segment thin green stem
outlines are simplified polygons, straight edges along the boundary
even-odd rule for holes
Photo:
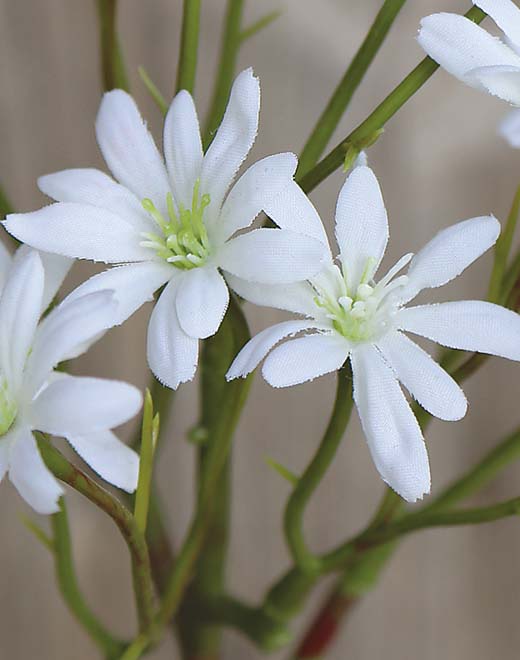
[[[0,218],[3,219],[9,214],[13,213],[14,209],[6,194],[5,190],[0,186]]]
[[[380,48],[392,25],[406,0],[385,0],[368,33],[333,94],[301,152],[297,176],[302,178],[316,164],[348,106],[356,90],[363,79],[369,67]]]
[[[274,10],[259,19],[249,26],[243,29],[240,33],[240,42],[242,43],[254,36],[259,32],[267,27],[283,14],[281,10]]]
[[[56,477],[69,485],[92,502],[99,508],[109,515],[118,527],[128,547],[131,556],[137,607],[142,627],[148,627],[153,623],[154,605],[153,587],[148,550],[144,537],[140,532],[133,516],[127,508],[117,499],[91,479],[78,468],[71,464],[43,435],[39,434],[37,439],[40,452],[47,466]]]
[[[204,132],[204,148],[208,147],[212,140],[215,132],[222,120],[234,77],[237,58],[241,42],[241,29],[244,0],[228,0],[221,45],[219,64],[212,99]]]
[[[177,92],[184,89],[193,94],[196,73],[199,35],[200,13],[200,0],[184,0],[183,5],[183,15],[179,59],[177,72],[176,89]]]
[[[343,165],[346,154],[353,148],[362,149],[373,140],[375,136],[393,116],[422,86],[433,74],[437,70],[439,65],[427,56],[385,99],[360,125],[343,140],[323,159],[302,177],[298,181],[305,192],[309,192],[336,170]],[[475,6],[464,15],[471,20],[479,24],[487,15]]]
[[[348,424],[353,404],[351,374],[349,369],[345,368],[338,372],[336,397],[334,407],[326,431],[315,455],[302,475],[298,480],[297,484],[290,496],[285,510],[284,525],[286,539],[295,563],[303,572],[312,573],[319,570],[320,565],[319,560],[307,547],[303,529],[303,520],[306,507],[312,495],[318,486],[333,460]]]
[[[150,391],[146,390],[142,424],[142,435],[140,453],[138,483],[135,496],[134,516],[138,527],[142,534],[145,534],[147,525],[148,513],[150,502],[154,455],[159,431],[159,416],[154,416],[153,403]]]
[[[124,63],[121,49],[117,35],[116,23],[117,15],[117,0],[97,0],[97,5],[100,35],[101,57],[101,68],[103,84],[103,90],[108,91],[117,88],[129,91],[129,85]]]
[[[56,575],[61,593],[70,610],[96,644],[106,658],[119,658],[125,647],[125,643],[117,639],[104,627],[85,602],[76,578],[66,506],[63,497],[59,503],[60,510],[52,516],[53,546]]]
[[[489,301],[499,303],[501,302],[503,282],[508,260],[520,210],[520,186],[518,186],[506,223],[505,229],[501,233],[496,243],[494,253],[494,263],[487,296]]]
[[[140,77],[147,90],[159,109],[163,116],[167,115],[168,108],[168,104],[165,99],[161,92],[150,76],[146,70],[143,66],[138,66],[138,72]]]

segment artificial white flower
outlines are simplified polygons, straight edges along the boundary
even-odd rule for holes
[[[47,252],[123,265],[95,276],[78,289],[77,296],[100,289],[113,289],[120,304],[115,321],[121,323],[153,296],[153,292],[167,284],[152,313],[148,334],[148,363],[159,380],[173,388],[193,378],[198,360],[198,340],[215,334],[226,312],[230,294],[220,269],[244,279],[275,284],[298,281],[314,275],[320,266],[322,244],[294,231],[259,229],[231,238],[239,230],[249,227],[268,201],[291,183],[297,162],[294,154],[284,153],[262,159],[247,170],[228,193],[230,185],[253,144],[257,133],[260,93],[259,82],[248,69],[237,77],[221,124],[208,151],[203,155],[197,115],[192,97],[185,90],[176,94],[165,120],[164,141],[166,167],[131,97],[121,89],[110,92],[103,97],[96,124],[98,142],[107,164],[119,183],[95,169],[68,170],[42,177],[38,182],[42,191],[60,202],[32,213],[8,216],[5,225],[9,231],[23,242]]]
[[[133,491],[137,485],[138,455],[118,440],[110,429],[123,423],[135,415],[141,406],[141,394],[136,388],[123,382],[72,376],[53,370],[59,362],[82,354],[99,334],[110,326],[117,303],[110,291],[101,291],[74,299],[66,299],[40,321],[41,314],[53,298],[70,265],[65,258],[40,254],[23,246],[18,251],[11,264],[4,253],[0,261],[0,270],[7,273],[0,297],[0,479],[7,473],[22,497],[39,513],[48,514],[58,510],[57,503],[63,489],[45,465],[39,453],[32,431],[37,430],[66,438],[79,455],[105,480],[127,491]]]
[[[449,13],[439,13],[428,16],[422,19],[418,37],[419,43],[429,56],[455,77],[472,87],[486,91],[514,105],[520,105],[520,10],[512,0],[473,0],[473,4],[477,5],[492,18],[505,35],[503,41],[492,35],[472,21],[460,15]]]
[[[371,169],[359,166],[351,174],[340,192],[336,212],[336,236],[340,251],[337,265],[330,256],[328,266],[309,282],[277,287],[269,287],[236,281],[231,283],[243,297],[256,304],[273,307],[301,314],[305,319],[287,321],[265,329],[248,342],[236,358],[227,375],[228,379],[247,376],[266,357],[262,370],[264,378],[274,387],[285,387],[298,384],[340,369],[350,357],[354,382],[354,398],[374,462],[383,479],[406,500],[414,501],[430,491],[429,463],[421,430],[399,384],[399,380],[428,413],[445,420],[457,420],[464,416],[468,404],[458,384],[421,348],[407,337],[404,332],[420,335],[448,347],[497,355],[520,361],[520,316],[505,308],[483,301],[462,301],[405,307],[421,290],[446,284],[495,243],[501,227],[493,216],[469,219],[443,230],[416,255],[407,254],[376,282],[375,275],[385,252],[388,236],[387,216],[379,185]],[[291,214],[277,214],[283,226],[300,226],[301,230],[328,243],[323,227],[313,205],[294,183],[288,199],[275,201],[295,211]],[[279,341],[304,331],[304,336],[292,339],[271,350]],[[406,276],[398,274],[410,263]]]

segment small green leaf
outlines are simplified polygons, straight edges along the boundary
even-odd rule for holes
[[[290,483],[294,486],[298,485],[299,477],[287,468],[282,465],[270,457],[266,457],[265,460],[266,464],[273,469],[280,475]]]
[[[54,543],[51,537],[36,523],[30,518],[24,515],[20,515],[20,518],[25,527],[50,551],[54,554],[55,550]]]
[[[144,534],[146,529],[149,505],[154,454],[159,432],[159,414],[153,415],[153,403],[150,391],[146,389],[143,414],[140,459],[138,483],[136,492],[134,514],[138,528]]]

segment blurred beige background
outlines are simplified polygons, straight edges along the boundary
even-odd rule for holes
[[[329,656],[333,660],[481,660],[518,658],[520,646],[520,522],[511,519],[490,526],[420,533],[404,542],[379,584],[357,610]],[[95,4],[87,0],[0,0],[0,179],[19,210],[29,210],[44,203],[34,181],[38,175],[70,166],[102,166],[94,139],[93,124],[100,95]],[[437,230],[460,219],[491,212],[504,219],[520,177],[520,153],[509,149],[495,134],[496,123],[508,110],[504,104],[466,88],[441,71],[388,125],[385,134],[370,152],[370,161],[380,178],[392,223],[388,264],[405,252],[417,250]],[[246,14],[248,21],[282,5],[284,16],[242,49],[240,67],[253,65],[262,82],[261,131],[252,158],[283,150],[298,150],[380,6],[381,0],[249,0]],[[230,585],[238,595],[255,601],[289,560],[280,531],[281,511],[289,487],[263,463],[268,454],[297,472],[305,465],[324,426],[333,399],[332,377],[285,391],[273,391],[258,377],[236,439],[234,525],[230,561]],[[12,487],[6,482],[0,487],[3,534],[0,546],[0,659],[83,660],[97,657],[93,646],[65,608],[55,588],[51,558],[19,521],[28,512]],[[517,425],[520,366],[496,359],[464,386],[471,403],[468,416],[458,424],[435,422],[427,436],[435,492]],[[126,549],[113,525],[72,492],[69,496],[78,572],[89,601],[102,618],[121,635],[130,635],[135,628]],[[324,549],[361,527],[383,491],[355,418],[335,463],[311,506],[306,533],[316,549]],[[168,97],[175,78],[181,0],[121,0],[120,30],[135,96],[158,137],[161,119],[135,74],[142,63]],[[338,139],[355,126],[422,57],[414,38],[420,16],[444,9],[465,12],[470,2],[417,0],[407,3],[336,135]],[[183,435],[195,418],[197,387],[192,383],[180,391],[158,470],[173,536],[179,540],[189,518],[192,492],[193,451]],[[148,308],[109,335],[74,366],[78,372],[124,378],[143,387],[148,378],[143,353]],[[200,108],[206,107],[215,65],[224,0],[207,0],[203,5],[197,101]],[[489,255],[440,295],[445,298],[483,296],[490,267]],[[513,465],[474,502],[485,503],[520,494],[520,467]],[[329,227],[342,174],[335,174],[312,195]],[[247,641],[231,632],[225,638],[225,659],[252,660],[260,657]],[[279,317],[273,312],[247,308],[253,331],[264,327]],[[76,266],[67,284],[69,288],[93,271],[88,263]],[[150,656],[157,660],[177,657],[171,640]],[[307,618],[318,604],[317,593],[306,611]]]

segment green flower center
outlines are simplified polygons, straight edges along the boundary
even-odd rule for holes
[[[153,249],[158,256],[179,269],[187,270],[202,266],[206,261],[210,252],[210,248],[207,231],[203,219],[204,211],[210,203],[210,197],[206,194],[200,195],[200,182],[198,179],[194,186],[191,209],[187,209],[180,203],[176,207],[172,194],[168,193],[166,199],[168,218],[164,218],[163,214],[158,210],[151,199],[145,198],[141,204],[157,225],[159,232],[144,232],[140,235],[146,240],[141,242],[141,246]]]
[[[392,317],[399,307],[399,300],[393,293],[408,282],[407,276],[401,276],[392,280],[393,276],[412,258],[407,255],[396,264],[382,280],[375,284],[373,277],[376,260],[371,258],[367,260],[364,270],[359,282],[355,287],[349,286],[346,265],[341,269],[336,265],[326,273],[326,277],[313,280],[312,285],[316,292],[315,303],[330,321],[336,331],[350,341],[356,343],[375,339],[383,334],[391,324]]]
[[[17,415],[17,405],[9,390],[7,382],[4,378],[0,378],[0,436],[4,435],[11,427]]]

